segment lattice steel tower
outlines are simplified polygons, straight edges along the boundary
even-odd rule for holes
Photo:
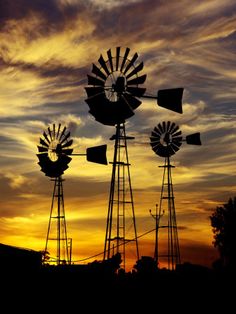
[[[169,121],[160,123],[155,127],[151,134],[150,143],[154,152],[158,155],[164,158],[163,173],[161,192],[160,198],[159,213],[157,218],[162,216],[161,222],[158,223],[156,232],[160,237],[160,231],[165,232],[167,237],[163,239],[167,244],[167,249],[164,253],[160,253],[158,247],[156,249],[159,253],[156,259],[158,265],[160,258],[167,260],[168,269],[172,270],[176,269],[176,265],[181,263],[178,233],[175,204],[175,200],[172,179],[172,169],[173,167],[170,162],[170,157],[177,152],[184,141],[188,144],[201,145],[200,137],[200,133],[196,133],[186,136],[186,139],[183,139],[181,131],[177,125]],[[163,216],[162,213],[166,213]],[[158,242],[155,244],[158,246]]]
[[[139,258],[139,254],[137,236],[133,196],[130,172],[130,166],[127,147],[127,141],[134,138],[126,136],[125,125],[123,124],[116,125],[116,134],[110,138],[115,141],[114,148],[114,156],[112,164],[112,175],[110,189],[108,211],[106,229],[104,252],[104,259],[110,258],[112,252],[112,255],[119,252],[121,254],[122,262],[121,267],[125,269],[126,253],[126,243],[133,241],[135,242],[135,246],[137,259]],[[131,232],[132,238],[127,238],[128,233],[127,231],[130,227],[134,230]]]

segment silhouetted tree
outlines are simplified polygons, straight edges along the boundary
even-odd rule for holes
[[[231,197],[227,203],[217,207],[210,217],[211,222],[211,226],[213,227],[214,238],[213,245],[218,249],[220,256],[220,260],[224,267],[235,268],[236,256],[236,196],[233,200]]]
[[[134,269],[136,269],[138,273],[147,274],[152,274],[156,272],[157,270],[157,266],[155,261],[152,257],[148,256],[142,256],[141,259],[138,260],[134,266]]]

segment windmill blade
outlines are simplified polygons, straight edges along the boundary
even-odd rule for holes
[[[142,62],[136,67],[135,68],[135,69],[129,73],[126,77],[127,79],[131,77],[139,72],[143,69],[143,62]]]
[[[49,149],[41,146],[36,146],[38,147],[38,151],[41,152],[47,152],[48,150]]]
[[[173,143],[179,147],[182,145],[182,137],[175,137],[177,138],[172,138],[172,143]]]
[[[117,104],[113,104],[113,108],[114,116],[116,116],[120,122],[121,124],[121,121],[126,121],[124,120],[134,115],[133,109],[141,103],[137,103],[137,99],[127,94],[128,95],[123,94],[125,95],[121,95],[121,97]]]
[[[40,139],[40,144],[46,147],[50,147],[49,146],[41,137]]]
[[[102,145],[98,146],[87,148],[86,153],[87,161],[93,162],[96,163],[103,164],[107,165],[107,159],[106,155],[107,145]]]
[[[145,74],[141,76],[136,78],[129,81],[127,81],[127,85],[134,85],[143,84],[145,82],[146,78],[147,75]]]
[[[169,156],[169,152],[167,147],[165,146],[160,145],[160,146],[157,147],[154,151],[156,154],[162,157],[167,157]]]
[[[151,137],[156,140],[159,140],[159,142],[161,137],[159,132],[158,134],[154,129],[151,133]]]
[[[93,85],[97,86],[96,85],[100,86],[104,86],[104,81],[101,80],[96,77],[89,75],[87,75],[88,79],[88,85]]]
[[[155,145],[160,144],[160,138],[154,137],[151,136],[150,139],[151,143]]]
[[[102,94],[102,92],[105,96],[104,92],[104,88],[102,87],[85,87],[86,92],[88,97],[90,98],[99,94]]]
[[[54,140],[56,136],[55,125],[53,122],[53,140]]]
[[[163,146],[159,143],[150,142],[150,146],[151,145],[153,150],[156,152],[160,146]]]
[[[62,147],[63,150],[63,148],[71,146],[73,144],[73,140],[72,139],[68,141],[60,147]],[[68,134],[70,135],[69,132]],[[63,141],[64,141],[64,140],[63,139]],[[62,145],[62,142],[61,143]]]
[[[39,160],[38,164],[42,169],[43,172],[45,170],[43,169],[50,167],[50,165],[51,163],[47,153],[43,153],[41,154],[37,154],[37,156]]]
[[[85,100],[89,106],[91,112],[95,117],[102,115],[106,115],[106,109],[108,108],[108,104],[109,102],[105,96],[105,93],[99,93],[101,94],[96,94],[92,97],[89,97],[89,98]]]
[[[125,98],[125,101],[132,110],[136,109],[139,105],[140,107],[141,102],[140,100],[131,95],[127,93],[125,93],[121,96],[124,100]]]
[[[64,127],[60,136],[59,140],[60,142],[65,133],[66,129],[66,127]]]
[[[62,149],[62,153],[68,155],[72,155],[73,151],[73,149]]]
[[[182,104],[183,88],[176,88],[174,89],[169,89],[159,90],[157,94],[157,101],[158,105],[164,108],[174,111],[174,112],[183,113],[182,108]]]
[[[161,134],[165,133],[164,132],[163,128],[161,124],[162,123],[158,123],[158,127],[160,131]]]
[[[67,164],[73,159],[65,154],[63,154],[59,156],[61,157],[58,159],[58,160],[64,163],[67,167],[66,170],[68,168]]]
[[[175,133],[176,132],[172,133],[172,137],[175,138],[173,137],[177,137],[183,133],[180,131],[177,132]]]
[[[52,139],[53,141],[52,134],[49,126],[48,129],[49,136],[52,142]]]
[[[116,50],[116,71],[118,71],[119,67],[119,63],[120,51],[120,47],[117,47]]]
[[[180,149],[178,148],[182,145],[176,145],[176,144],[172,142],[170,146],[171,146],[173,150],[173,154],[172,155]]]
[[[200,134],[198,131],[197,133],[196,133],[186,136],[186,142],[187,144],[196,145],[201,145]]]
[[[126,91],[133,95],[134,96],[139,97],[143,96],[144,92],[145,94],[146,88],[134,87],[129,87],[129,85],[126,89]]]
[[[156,127],[155,126],[153,131],[156,132],[160,137],[161,135],[161,134],[160,130]]]
[[[98,61],[103,69],[109,77],[110,73],[108,69],[105,61],[102,55],[101,55],[99,59],[98,60]]]
[[[177,125],[173,122],[172,124],[171,122],[169,129],[169,133],[172,134],[174,129],[176,126]]]
[[[93,73],[97,76],[98,76],[105,81],[106,80],[106,76],[105,75],[94,63],[92,66],[92,73]]]
[[[60,142],[60,144],[64,143],[70,136],[70,132],[68,132]]]
[[[135,65],[134,64],[138,57],[138,55],[136,52],[133,57],[129,63],[128,64],[126,68],[125,69],[124,74],[126,74],[131,67]]]
[[[114,125],[123,121],[128,117],[130,117],[134,114],[132,109],[130,109],[130,107],[125,101],[121,99],[117,102],[110,102],[104,95],[100,94],[93,97],[94,98],[89,98],[85,100],[89,106],[90,110],[89,112],[94,116],[96,120],[106,125]]]
[[[44,153],[40,154],[36,154],[36,155],[40,161],[44,160],[48,160],[48,154],[47,153]]]
[[[58,137],[60,133],[61,123],[59,123],[58,129],[56,137],[58,140]]]
[[[49,144],[50,144],[50,140],[49,140],[47,135],[45,131],[44,130],[43,135],[45,139],[48,143]]]
[[[126,49],[123,60],[121,66],[120,71],[122,72],[123,69],[127,60],[128,55],[130,51],[129,47],[128,49],[127,47]]]
[[[171,123],[172,122],[168,121],[167,124],[166,128],[167,132],[171,133],[170,129]]]
[[[110,48],[107,52],[107,54],[110,66],[111,72],[113,72],[113,66],[112,57],[111,50]]]
[[[167,147],[166,145],[168,156],[174,155],[177,150],[178,150],[180,149],[176,146],[172,145],[168,145]]]
[[[173,134],[179,130],[179,126],[177,125],[175,125],[172,129],[171,134]]]
[[[160,140],[160,135],[161,135],[159,131],[157,129],[158,133],[157,133],[155,129],[151,132],[151,135],[152,137],[157,139]]]
[[[162,127],[165,134],[166,131],[166,122],[164,120],[162,123]]]

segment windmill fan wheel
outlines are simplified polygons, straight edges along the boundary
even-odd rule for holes
[[[162,157],[169,157],[177,152],[182,144],[182,133],[178,125],[169,121],[167,122],[163,122],[158,124],[153,130],[151,134],[150,140],[150,144],[154,152],[158,155]]]
[[[107,125],[113,125],[125,122],[125,120],[134,115],[134,110],[142,103],[139,99],[145,92],[145,88],[139,86],[144,83],[146,79],[146,75],[139,75],[139,73],[143,68],[143,61],[137,65],[135,63],[138,58],[138,54],[136,52],[130,59],[129,57],[130,49],[128,48],[122,53],[120,47],[117,47],[113,56],[111,49],[108,50],[106,59],[101,55],[98,60],[99,66],[93,64],[92,69],[92,75],[88,75],[88,87],[85,88],[88,98],[85,100],[90,108],[89,112],[93,115],[98,122]]]
[[[60,123],[57,128],[55,124],[53,124],[52,128],[48,127],[46,131],[44,131],[43,135],[40,139],[40,143],[38,146],[38,152],[37,156],[39,160],[38,164],[40,165],[41,171],[45,173],[45,175],[54,178],[60,177],[68,167],[68,165],[72,159],[69,155],[71,155],[73,151],[71,147],[73,141],[70,137],[70,133],[65,126],[62,130]]]

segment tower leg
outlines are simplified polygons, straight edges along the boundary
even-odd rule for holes
[[[162,229],[162,235],[167,228],[167,237],[161,237],[167,244],[167,251],[162,254],[158,255],[158,260],[163,259],[167,260],[168,269],[173,270],[175,269],[177,264],[180,264],[180,252],[179,245],[177,224],[175,207],[173,186],[172,181],[172,177],[171,170],[174,166],[170,165],[170,158],[166,156],[164,166],[161,166],[164,168],[162,184],[160,200],[159,213],[167,211],[167,217],[165,214],[162,219],[162,224],[158,226],[160,232]],[[164,201],[167,201],[167,204],[164,204]],[[159,248],[157,252],[160,252]]]
[[[133,139],[130,137],[126,137],[125,124],[118,124],[116,127],[116,134],[111,138],[115,140],[114,149],[114,156],[112,164],[112,173],[110,189],[108,209],[105,240],[104,251],[104,259],[109,259],[112,253],[121,253],[122,264],[121,267],[125,269],[126,265],[126,245],[129,241],[133,241],[135,244],[136,261],[139,259],[139,255],[136,224],[132,189],[127,146],[127,139]],[[131,239],[127,239],[129,229],[133,229],[133,233]]]
[[[69,252],[66,223],[64,203],[63,183],[62,185],[63,179],[60,177],[53,179],[54,185],[50,214],[47,233],[45,249],[44,254],[44,262],[48,262],[46,257],[48,253],[52,253],[56,255],[56,258],[50,257],[49,263],[50,262],[57,265],[70,263]],[[56,247],[51,243],[56,242]]]

